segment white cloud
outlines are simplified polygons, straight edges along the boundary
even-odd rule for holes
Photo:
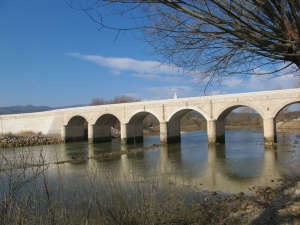
[[[180,70],[176,67],[171,65],[163,64],[159,63],[161,62],[153,61],[145,61],[137,60],[130,58],[105,57],[97,55],[86,55],[78,53],[68,53],[65,55],[69,56],[82,59],[88,61],[98,64],[100,66],[107,67],[111,69],[111,71],[117,71],[119,72],[128,70],[143,74],[146,73],[146,74],[157,73],[168,74],[172,73],[177,74]]]
[[[232,78],[224,80],[223,83],[224,85],[230,88],[239,86],[240,85],[244,82],[244,80],[239,78],[233,77]]]
[[[155,74],[150,73],[152,74],[147,73],[149,74],[147,74],[143,73],[145,74],[138,73],[140,74],[131,74],[130,76],[143,79],[159,81],[160,82],[179,82],[180,80],[180,78],[172,76],[162,76]]]
[[[156,61],[143,61],[130,58],[105,57],[98,55],[86,55],[78,53],[68,53],[67,56],[78,58],[95,63],[100,66],[109,68],[111,73],[114,75],[118,75],[125,71],[131,71],[130,76],[137,78],[162,82],[180,82],[184,81],[178,76],[183,70],[173,65],[163,64]],[[271,79],[271,75],[253,75],[246,79],[235,77],[229,78],[222,81],[223,88],[222,92],[218,90],[206,93],[206,95],[222,94],[227,93],[236,93],[257,91],[274,90],[279,83],[283,89],[294,87],[295,79],[293,74],[282,75]],[[185,86],[168,86],[163,88],[148,88],[147,91],[151,92],[155,95],[155,99],[172,98],[175,92],[180,96],[185,97],[190,96],[186,93],[191,93],[193,88]],[[209,81],[209,76],[203,79],[201,70],[188,73],[190,74],[185,74],[186,82],[189,82],[192,86],[196,87]],[[254,71],[257,74],[271,72],[264,68],[259,68]],[[283,68],[284,64],[277,67],[279,68]],[[182,89],[179,87],[185,87]]]
[[[114,75],[119,75],[121,72],[117,70],[111,70],[110,72]]]
[[[265,81],[262,81],[261,78],[256,76],[257,75],[252,75],[249,81],[248,82],[244,82],[242,85],[243,88],[253,91],[256,91],[273,90],[277,88],[275,87],[279,85],[284,89],[294,88],[295,78],[293,74],[288,74],[286,75],[279,76],[277,77],[271,78]]]

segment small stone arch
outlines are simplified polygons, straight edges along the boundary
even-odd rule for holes
[[[287,106],[297,103],[300,103],[300,100],[297,101],[289,99],[285,101],[283,101],[274,108],[274,111],[273,109],[270,116],[276,118],[278,114],[279,114],[281,110]]]
[[[70,116],[67,120],[65,124],[66,125],[68,125],[77,124],[81,122],[81,119],[83,119],[83,121],[88,121],[86,117],[82,115],[78,114],[76,115]]]
[[[175,115],[179,112],[183,110],[187,110],[186,111],[183,115],[188,112],[193,110],[199,113],[207,120],[210,118],[207,114],[207,113],[203,111],[196,107],[190,106],[184,106],[186,107],[181,107],[177,108],[170,113],[167,117],[166,121],[168,121]]]
[[[138,110],[133,113],[126,123],[122,123],[121,126],[121,141],[124,143],[134,143],[143,142],[143,130],[144,132],[143,122],[146,117],[151,114],[159,120],[158,116],[153,111],[143,110]]]
[[[156,117],[160,122],[162,118],[155,112],[153,110],[149,110],[147,109],[145,110],[137,110],[131,113],[131,116],[128,117],[127,120],[124,121],[124,123],[136,122],[139,121],[139,122],[143,121],[143,120],[147,115],[151,114]]]
[[[180,107],[173,111],[168,118],[167,133],[167,143],[174,143],[181,142],[181,133],[180,122],[183,116],[187,114],[186,113],[193,111],[195,111],[199,113],[207,120],[208,117],[207,116],[204,112],[195,107]]]
[[[90,133],[92,133],[92,135],[89,135],[89,142],[110,142],[112,139],[112,134],[111,132],[114,127],[115,123],[119,125],[118,129],[120,129],[120,121],[118,117],[111,113],[105,113],[98,117],[97,118],[94,124],[91,124],[89,127]]]
[[[258,106],[246,103],[242,103],[242,102],[238,104],[229,104],[219,109],[217,114],[216,115],[216,120],[224,120],[229,113],[235,109],[239,108],[240,107],[248,107],[253,109],[262,117],[264,117],[265,114],[262,109],[261,110]]]
[[[216,142],[219,143],[225,143],[225,119],[228,115],[231,112],[236,109],[240,107],[248,107],[254,110],[262,117],[263,117],[262,112],[263,112],[260,108],[255,105],[246,103],[245,102],[241,102],[238,104],[229,104],[221,108],[216,116]]]
[[[94,115],[92,120],[91,121],[92,124],[105,124],[105,121],[109,120],[111,118],[115,118],[119,120],[120,122],[121,120],[120,116],[115,113],[111,112],[107,112],[103,113]]]
[[[85,117],[80,115],[75,115],[70,118],[65,126],[63,126],[64,130],[62,130],[64,134],[65,135],[63,135],[66,142],[83,141],[89,140],[88,139],[88,127],[87,129],[88,123]]]

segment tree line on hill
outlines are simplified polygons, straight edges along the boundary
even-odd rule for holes
[[[126,95],[119,95],[121,96],[117,96],[110,100],[106,100],[103,98],[93,98],[89,105],[91,106],[96,105],[100,105],[113,104],[126,103],[133,102],[137,102],[141,101],[140,99],[136,99],[133,97]]]

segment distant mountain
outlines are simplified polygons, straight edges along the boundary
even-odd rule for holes
[[[9,114],[27,113],[38,112],[53,110],[57,109],[70,108],[86,106],[87,105],[76,105],[68,106],[56,107],[40,106],[27,105],[25,106],[16,106],[4,107],[0,107],[0,115]]]

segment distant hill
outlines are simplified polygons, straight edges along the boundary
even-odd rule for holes
[[[77,105],[58,107],[54,107],[42,106],[24,105],[26,106],[16,106],[4,107],[0,107],[0,115],[11,114],[26,113],[39,112],[53,110],[57,109],[70,108],[86,106],[87,105]]]

